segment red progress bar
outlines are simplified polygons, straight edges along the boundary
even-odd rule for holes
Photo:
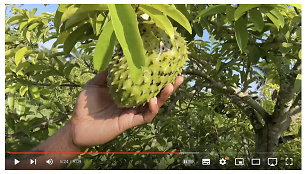
[[[178,154],[181,152],[9,152],[9,154]]]

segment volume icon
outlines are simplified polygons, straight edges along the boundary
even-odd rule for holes
[[[50,165],[54,164],[53,163],[53,160],[52,159],[48,159],[47,161],[46,159],[46,163]]]

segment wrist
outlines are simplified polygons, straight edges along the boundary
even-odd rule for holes
[[[72,120],[70,120],[66,125],[69,131],[69,138],[71,143],[72,144],[70,145],[76,149],[78,149],[78,151],[83,151],[88,147],[86,146],[80,145],[80,143],[77,143],[76,138],[75,132],[76,132],[72,122],[74,121]]]

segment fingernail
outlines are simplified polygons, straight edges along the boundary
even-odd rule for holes
[[[153,103],[156,104],[157,104],[157,98],[155,96],[153,99]]]

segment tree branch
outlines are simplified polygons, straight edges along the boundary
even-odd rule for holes
[[[280,81],[280,87],[279,94],[277,98],[277,101],[274,108],[274,111],[271,117],[274,123],[286,123],[289,125],[291,121],[289,120],[288,113],[292,112],[291,109],[295,109],[291,107],[295,101],[293,101],[295,96],[295,93],[294,86],[296,78],[300,71],[301,65],[300,67],[301,62],[299,59],[291,70],[290,67],[285,57],[279,57],[279,58],[275,60],[275,64],[276,64],[278,68],[277,69],[279,75]],[[281,131],[285,131],[287,126],[283,126],[281,130]]]
[[[287,142],[292,140],[296,138],[296,135],[286,135],[288,136],[280,137],[279,140],[279,145],[282,144],[288,143]]]
[[[254,100],[249,96],[250,95],[245,94],[237,89],[230,86],[228,86],[222,83],[215,80],[204,73],[200,71],[196,70],[184,70],[183,73],[186,74],[190,74],[199,76],[210,82],[212,86],[213,86],[220,91],[231,98],[234,96],[238,98],[240,100],[236,101],[238,100],[233,101],[236,103],[242,102],[241,101],[245,103],[255,110],[262,116],[265,121],[268,119],[269,115],[267,111]]]
[[[65,87],[82,87],[80,85],[74,84],[61,84],[58,86]],[[38,83],[34,82],[33,84],[39,86],[50,86],[53,84],[49,83]]]
[[[291,110],[291,108],[289,112],[288,114],[290,118],[291,117],[297,114],[301,113],[301,106],[296,106],[296,107]]]
[[[289,114],[289,115],[293,115],[291,114],[290,113],[292,113],[295,109],[296,111],[297,107],[300,107],[301,103],[300,104],[301,98],[301,91],[296,97],[291,106],[289,110]]]
[[[250,63],[251,65],[250,61],[247,61],[247,65],[246,70],[244,82],[242,91],[244,94],[248,94],[248,90],[249,80],[251,74],[250,69]]]

